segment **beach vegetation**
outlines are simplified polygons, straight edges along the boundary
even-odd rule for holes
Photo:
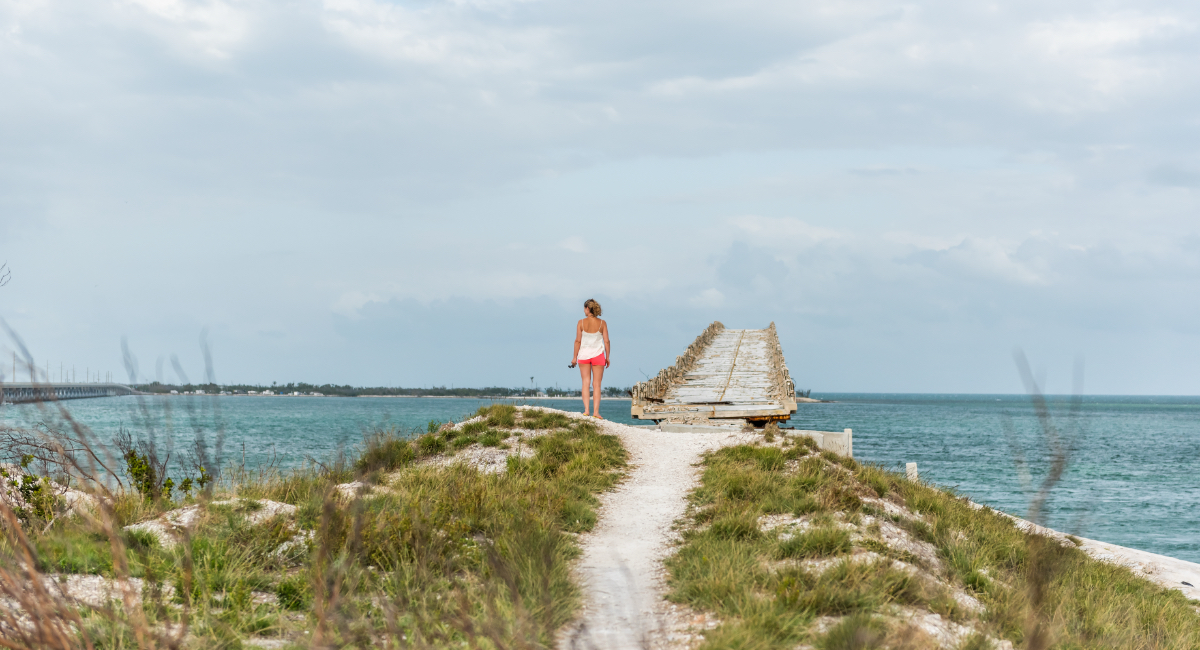
[[[710,612],[723,624],[707,632],[702,648],[908,648],[927,647],[996,648],[1008,642],[1019,648],[1200,648],[1200,619],[1195,606],[1178,591],[1165,589],[1121,567],[1091,559],[1067,536],[1060,539],[1026,533],[1012,518],[977,505],[949,490],[908,480],[900,473],[815,448],[810,439],[784,431],[773,444],[765,441],[713,451],[704,458],[701,483],[693,493],[679,546],[667,562],[670,600],[702,612]],[[948,632],[937,642],[927,627],[931,619]]]
[[[579,552],[574,535],[596,525],[597,493],[613,486],[623,474],[626,454],[616,437],[602,434],[592,422],[499,404],[481,410],[470,423],[436,423],[416,432],[384,427],[367,434],[360,451],[290,471],[224,465],[204,491],[163,490],[161,473],[151,477],[139,452],[136,474],[122,475],[126,489],[98,489],[91,507],[27,523],[0,502],[0,596],[8,604],[0,613],[0,638],[12,648],[237,647],[264,639],[294,647],[432,647],[543,648],[553,645],[556,631],[575,616],[581,597],[568,568]],[[510,446],[521,435],[519,449],[491,448],[504,459],[500,471],[487,471],[468,462],[450,462],[464,446],[488,443]]]

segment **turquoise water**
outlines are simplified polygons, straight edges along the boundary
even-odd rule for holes
[[[1200,426],[1200,397],[1157,397],[1083,396],[1077,418],[1067,417],[1068,397],[1050,398],[1054,424],[1066,432],[1076,428],[1068,468],[1048,503],[1046,523],[1054,529],[1200,563]],[[1016,515],[1026,514],[1031,495],[1020,480],[1006,426],[1029,462],[1032,485],[1039,485],[1048,465],[1048,446],[1028,397],[1007,395],[886,395],[842,394],[819,396],[836,403],[802,405],[792,422],[795,427],[823,430],[854,429],[855,458],[901,467],[904,462],[917,462],[922,479],[957,489],[975,500]]]
[[[1068,418],[1065,398],[1051,398],[1055,424],[1071,436],[1071,463],[1048,504],[1046,523],[1056,529],[1200,563],[1200,473],[1200,397],[1083,397],[1079,417]],[[1028,397],[1007,395],[907,395],[841,394],[820,396],[834,403],[802,404],[788,427],[824,430],[853,429],[855,458],[901,468],[905,462],[917,462],[923,479],[954,488],[980,502],[1017,515],[1024,515],[1032,494],[1022,486],[1013,442],[1027,460],[1031,483],[1038,484],[1047,467],[1048,449]],[[151,432],[160,448],[180,455],[200,431],[212,446],[223,436],[222,452],[226,461],[241,462],[253,467],[273,460],[282,467],[297,466],[310,457],[322,460],[361,443],[363,432],[380,424],[422,429],[429,420],[459,419],[493,400],[421,398],[211,397],[123,397],[64,402],[75,418],[95,431],[98,439],[109,441],[121,426],[141,436]],[[27,425],[56,417],[32,405],[0,406],[0,420]],[[609,420],[631,423],[628,400],[605,400],[600,411]],[[581,400],[522,400],[565,410],[582,411]]]
[[[246,464],[249,468],[272,462],[283,468],[299,466],[310,458],[325,461],[344,449],[349,454],[362,442],[365,433],[377,426],[396,426],[406,430],[425,429],[429,421],[459,420],[498,400],[461,398],[371,398],[228,396],[127,396],[58,402],[67,408],[74,419],[92,429],[96,439],[107,444],[121,428],[154,440],[159,450],[179,455],[189,450],[198,432],[215,451],[219,442],[223,460]],[[30,426],[42,421],[57,422],[61,419],[53,409],[33,404],[7,405],[0,406],[0,421]],[[629,400],[603,400],[600,415],[618,422],[637,423],[629,417]],[[559,409],[582,412],[582,399],[545,399],[541,400],[505,400],[514,403],[537,404]]]

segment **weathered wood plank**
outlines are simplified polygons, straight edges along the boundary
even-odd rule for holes
[[[736,419],[786,419],[796,410],[794,391],[782,359],[773,326],[767,330],[735,330],[705,331],[710,340],[699,356],[693,356],[689,369],[671,375],[671,383],[658,399],[642,399],[642,390],[636,390],[632,414],[643,419],[698,418]]]

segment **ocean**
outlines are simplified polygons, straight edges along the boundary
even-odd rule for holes
[[[1045,525],[1071,533],[1200,563],[1200,471],[1200,397],[1084,396],[1073,416],[1067,396],[1049,398],[1051,427],[1069,452],[1067,469],[1045,507]],[[921,478],[1011,514],[1023,516],[1048,467],[1050,444],[1028,396],[1014,395],[815,394],[829,403],[803,403],[786,427],[831,431],[853,429],[855,458],[900,470],[908,462],[917,462]],[[92,430],[98,440],[108,442],[122,428],[135,436],[154,436],[159,448],[179,459],[199,433],[212,445],[222,439],[223,460],[255,467],[271,463],[283,468],[300,466],[311,459],[325,461],[342,451],[352,453],[361,443],[365,432],[376,426],[397,426],[407,430],[424,429],[429,421],[460,419],[494,400],[439,398],[226,397],[202,396],[142,397],[129,396],[62,402],[75,419]],[[56,412],[33,405],[5,405],[0,408],[0,423],[27,426],[56,423]],[[613,421],[632,424],[628,400],[604,400],[600,414]],[[581,412],[581,400],[526,399],[520,402]]]

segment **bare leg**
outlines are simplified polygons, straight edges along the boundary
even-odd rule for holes
[[[601,383],[605,367],[602,365],[597,365],[593,367],[593,394],[594,408],[593,413],[596,417],[600,417],[601,389]]]
[[[582,396],[585,416],[589,414],[590,399],[589,398],[589,390],[592,379],[592,365],[580,363],[579,366],[582,382]]]

